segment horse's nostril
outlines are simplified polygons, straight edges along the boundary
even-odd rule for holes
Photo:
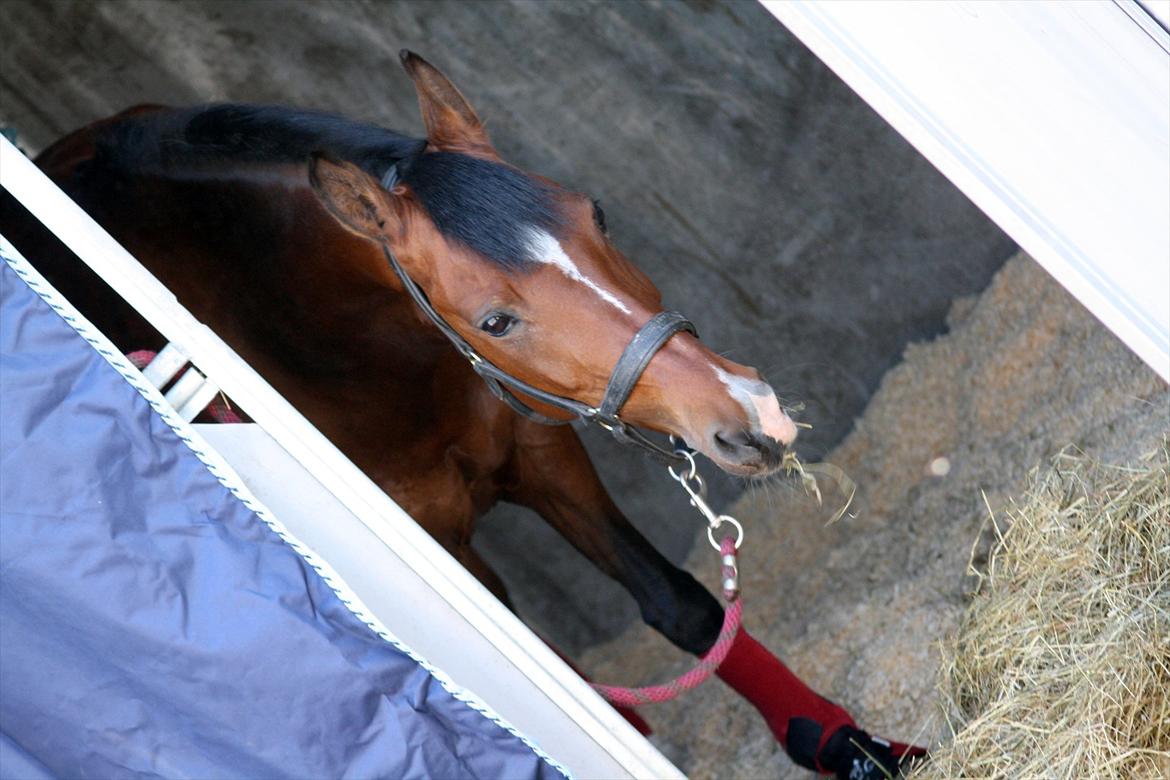
[[[720,432],[715,434],[713,438],[718,447],[726,451],[733,452],[747,446],[751,446],[745,433],[741,432],[732,433],[724,432]]]
[[[768,463],[777,462],[783,457],[784,446],[765,437],[758,436],[750,430],[743,430],[733,432],[721,431],[713,435],[712,439],[718,449],[725,455],[736,460],[745,462],[760,459]]]
[[[749,431],[739,431],[737,432],[719,432],[714,435],[714,440],[720,448],[729,451],[736,451],[744,449],[757,450],[762,450],[764,446],[762,442]]]

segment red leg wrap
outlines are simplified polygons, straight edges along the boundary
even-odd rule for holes
[[[816,762],[815,757],[828,738],[842,726],[856,726],[848,711],[817,694],[805,684],[774,655],[741,628],[727,657],[717,671],[718,676],[755,706],[763,716],[779,742],[800,765],[824,771]],[[810,736],[813,744],[790,745],[790,727],[801,730],[801,740],[806,742]],[[814,724],[820,726],[819,734],[806,731]]]

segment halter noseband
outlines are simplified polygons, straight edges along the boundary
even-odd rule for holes
[[[478,353],[433,307],[424,293],[406,272],[387,245],[383,243],[382,248],[387,259],[413,301],[454,346],[483,380],[494,395],[518,413],[538,423],[549,425],[563,425],[572,421],[551,418],[536,411],[514,394],[515,390],[546,405],[565,411],[588,423],[596,423],[607,430],[621,443],[641,447],[659,460],[666,462],[682,462],[685,456],[656,444],[620,418],[619,413],[651,359],[676,332],[685,331],[698,335],[694,325],[679,312],[665,311],[654,315],[635,335],[624,349],[616,364],[608,382],[600,406],[595,408],[579,401],[544,391],[505,372]]]

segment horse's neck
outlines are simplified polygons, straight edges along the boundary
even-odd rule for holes
[[[368,382],[412,382],[431,374],[451,350],[433,325],[422,320],[409,298],[386,271],[379,247],[343,229],[309,190],[304,169],[290,169],[271,174],[235,175],[222,179],[208,176],[143,179],[119,208],[130,242],[143,248],[144,261],[210,324],[254,354],[261,354],[311,382],[349,381],[360,378]]]

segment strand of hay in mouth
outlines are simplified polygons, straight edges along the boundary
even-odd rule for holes
[[[818,480],[817,475],[824,477],[835,484],[839,493],[846,497],[845,501],[829,520],[827,524],[832,524],[846,514],[853,501],[857,491],[856,483],[841,469],[832,463],[824,462],[806,464],[800,461],[794,451],[787,451],[784,456],[781,464],[787,475],[796,474],[804,490],[815,498],[818,507],[823,505],[823,497]]]
[[[996,524],[997,539],[978,591],[955,636],[944,642],[940,689],[952,712],[947,715],[953,736],[913,778],[1170,778],[1170,441],[1135,468],[1106,467],[1067,453],[1057,458],[1048,476],[1036,477],[1026,499],[1007,510],[1011,525],[1004,531]]]

